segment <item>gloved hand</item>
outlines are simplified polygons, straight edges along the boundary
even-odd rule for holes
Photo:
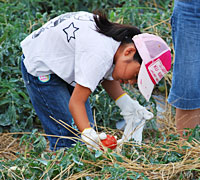
[[[136,142],[140,144],[142,140],[142,134],[145,123],[145,121],[150,119],[153,118],[153,114],[151,112],[147,111],[145,107],[141,106],[138,102],[139,101],[134,100],[128,95],[125,93],[119,97],[116,101],[116,105],[121,109],[121,113],[119,113],[123,116],[126,123],[123,136],[121,140],[118,140],[118,142],[127,141],[133,138]]]
[[[83,130],[81,134],[81,137],[82,139],[86,144],[89,150],[90,149],[98,149],[100,144],[100,140],[103,140],[107,138],[106,134],[104,133],[97,134],[97,132],[92,128],[87,128]]]

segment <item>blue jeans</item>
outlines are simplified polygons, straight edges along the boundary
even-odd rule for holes
[[[48,139],[50,143],[50,150],[57,150],[61,148],[68,148],[72,146],[72,144],[76,144],[76,139],[74,139],[75,135],[72,132],[79,135],[73,128],[70,128],[71,132],[64,127],[53,120],[49,117],[51,116],[57,120],[61,120],[74,128],[74,122],[71,114],[68,107],[69,101],[74,88],[60,78],[55,74],[51,74],[49,82],[41,82],[38,77],[33,76],[27,72],[25,65],[24,67],[23,58],[22,56],[21,66],[22,76],[26,86],[29,95],[34,108],[41,122],[46,134],[49,135]],[[85,105],[87,114],[92,127],[94,122],[90,105],[88,99]],[[59,136],[61,137],[55,137],[50,135]],[[64,136],[66,138],[61,138]]]
[[[173,13],[171,19],[172,31],[172,35],[175,53],[175,59],[173,67],[173,72],[172,85],[168,99],[168,102],[175,107],[180,109],[187,110],[197,109],[200,108],[200,1],[194,0],[175,0]]]

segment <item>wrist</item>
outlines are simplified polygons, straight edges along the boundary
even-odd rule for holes
[[[82,134],[87,133],[92,131],[94,129],[91,127],[90,127],[83,129],[84,130],[80,133]]]
[[[138,101],[133,99],[126,93],[123,94],[115,101],[117,106],[119,107],[122,112],[121,112],[122,114],[120,115],[125,115],[125,114],[127,115],[131,113],[132,114],[139,110],[139,109],[143,109],[143,108],[139,103]]]
[[[126,109],[129,104],[130,100],[131,102],[132,100],[128,94],[126,93],[124,93],[118,97],[115,101],[116,104],[122,111]]]
[[[121,94],[119,97],[118,96],[115,100],[116,103],[120,98],[121,98],[126,95],[128,94],[126,93]]]

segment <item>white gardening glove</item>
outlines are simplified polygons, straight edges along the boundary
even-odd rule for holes
[[[107,138],[106,134],[104,133],[97,134],[97,132],[92,128],[87,128],[83,130],[81,134],[81,139],[82,137],[83,142],[85,142],[89,150],[90,149],[99,149],[100,141],[101,140],[103,140]]]
[[[145,107],[141,106],[138,102],[139,101],[134,100],[128,95],[125,93],[119,97],[116,101],[116,105],[121,109],[121,113],[119,113],[123,116],[126,123],[123,136],[121,140],[118,140],[118,142],[122,142],[127,141],[131,139],[133,139],[138,143],[140,144],[142,140],[142,134],[145,123],[145,121],[150,119],[153,118],[153,114],[151,112],[147,111]]]

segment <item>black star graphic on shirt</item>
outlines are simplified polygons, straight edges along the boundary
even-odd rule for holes
[[[64,33],[65,32],[67,36],[67,39],[68,43],[71,39],[72,38],[76,39],[75,38],[75,32],[80,28],[75,27],[73,21],[69,26],[63,29]]]

